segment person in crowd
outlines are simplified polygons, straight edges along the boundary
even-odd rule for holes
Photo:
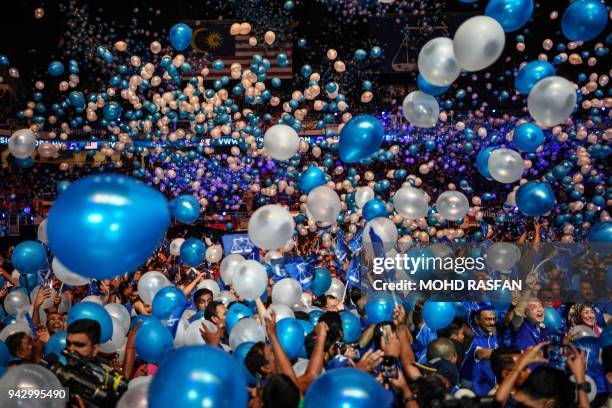
[[[491,367],[495,376],[496,384],[494,388],[489,393],[489,395],[495,395],[499,386],[512,372],[515,368],[516,364],[522,353],[521,349],[517,347],[499,347],[491,352]],[[519,372],[513,388],[510,393],[512,394],[516,391],[517,387],[520,387],[528,376],[530,372],[528,367]]]
[[[512,339],[512,344],[523,350],[547,340],[548,338],[543,326],[544,318],[544,308],[541,301],[531,301],[526,303],[524,310],[524,317],[519,316],[519,314],[515,312],[515,317],[512,322],[517,329]]]
[[[89,319],[79,319],[68,325],[66,344],[68,350],[78,353],[82,357],[89,360],[95,359],[99,351],[100,347],[101,329],[100,325],[97,321]]]
[[[474,333],[470,347],[466,352],[461,369],[461,373],[463,385],[474,390],[477,395],[486,395],[495,385],[495,377],[491,367],[490,361],[491,353],[500,346],[496,334],[496,322],[495,313],[488,305],[476,310],[471,313],[472,322],[471,327]]]

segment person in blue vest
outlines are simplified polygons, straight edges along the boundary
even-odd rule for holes
[[[499,343],[496,332],[496,322],[495,313],[490,305],[484,304],[477,309],[471,312],[469,320],[470,327],[474,333],[471,344],[465,355],[461,370],[462,386],[473,389],[478,396],[486,395],[495,385],[495,376],[491,368],[490,359],[492,352],[499,347]]]
[[[516,329],[512,341],[512,345],[518,347],[524,351],[529,347],[534,346],[540,343],[548,340],[548,336],[544,328],[544,308],[541,301],[531,301],[526,304],[524,312],[524,317],[519,316],[517,312],[513,320],[513,324]]]

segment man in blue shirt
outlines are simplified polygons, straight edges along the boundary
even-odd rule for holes
[[[495,385],[495,377],[490,364],[490,358],[492,351],[500,346],[496,334],[496,323],[495,314],[491,307],[487,305],[472,312],[470,318],[470,325],[474,333],[471,345],[467,351],[461,369],[461,376],[464,387],[472,388],[477,395],[481,396],[486,395]]]
[[[512,322],[518,329],[512,339],[512,345],[518,347],[523,351],[529,347],[534,346],[549,339],[543,327],[544,317],[544,309],[542,303],[539,301],[531,301],[527,303],[524,314],[526,316],[522,319],[515,315],[515,321]]]

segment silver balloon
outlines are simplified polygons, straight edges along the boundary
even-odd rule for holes
[[[276,322],[277,322],[286,318],[295,318],[295,314],[292,309],[288,306],[280,304],[272,304],[271,308],[274,312],[276,317]]]
[[[572,338],[573,341],[578,340],[585,337],[597,337],[597,334],[590,327],[583,325],[576,325],[570,329],[568,333]]]
[[[542,125],[548,127],[552,127],[563,123],[572,113],[576,105],[577,98],[575,89],[573,83],[562,77],[556,76],[552,76],[543,79],[537,82],[529,94],[527,104],[531,117]]]
[[[413,91],[405,97],[402,107],[404,116],[413,126],[421,128],[431,128],[437,123],[440,110],[437,100],[432,96],[420,91]]]
[[[314,188],[308,195],[307,202],[307,206],[314,219],[318,221],[327,223],[334,224],[342,208],[340,199],[335,191],[327,186],[325,185]]]
[[[19,289],[15,289],[6,295],[4,302],[4,309],[8,315],[16,314],[20,311],[27,308],[31,304],[30,300],[25,292]]]
[[[452,221],[457,221],[463,218],[467,213],[469,209],[469,203],[467,197],[461,192],[454,190],[450,190],[442,193],[437,199],[436,204],[437,211],[447,220]]]
[[[414,220],[425,217],[427,216],[428,206],[425,194],[421,189],[409,186],[398,189],[393,197],[393,204],[396,211],[408,220]]]
[[[203,319],[199,319],[190,323],[187,329],[184,337],[184,341],[185,345],[189,346],[196,345],[202,345],[206,344],[206,343],[202,336],[200,331],[203,323],[205,324],[208,331],[215,332],[217,331],[217,327],[211,322],[207,320]]]
[[[120,322],[126,334],[129,331],[131,323],[131,318],[129,313],[125,306],[119,303],[110,303],[104,306],[104,307],[111,317],[115,319]]]
[[[113,330],[111,339],[101,344],[100,345],[100,351],[104,353],[116,353],[125,341],[127,332],[122,322],[115,318],[111,316]]]
[[[117,404],[115,408],[148,408],[148,391],[150,380],[132,385],[132,382],[149,377],[152,378],[152,376],[142,376],[134,378],[128,385],[128,390],[122,395]]]
[[[72,286],[79,286],[86,285],[90,283],[90,279],[77,274],[71,271],[61,263],[57,257],[54,258],[51,265],[53,272],[58,279],[65,284]]]
[[[438,86],[447,86],[452,84],[457,78],[461,72],[461,68],[455,57],[453,49],[453,41],[445,37],[438,37],[429,41],[421,48],[418,58],[418,68],[420,73],[430,84]]]
[[[33,335],[31,330],[28,324],[24,322],[18,322],[9,325],[3,328],[0,332],[0,340],[5,341],[10,335],[21,332],[25,333],[31,336]]]
[[[464,70],[472,72],[481,70],[493,64],[499,57],[503,51],[505,43],[505,34],[501,25],[493,18],[486,16],[475,16],[467,20],[460,25],[456,32],[453,40],[454,48],[454,54],[459,64]]]
[[[48,308],[54,305],[54,297],[55,297],[57,293],[54,288],[51,288],[51,295],[49,298],[45,299],[41,305],[40,310],[43,311]],[[33,306],[33,304],[41,287],[41,285],[37,285],[30,293],[30,302]]]
[[[238,265],[232,279],[233,285],[238,295],[247,300],[252,301],[256,300],[263,294],[267,287],[268,281],[267,273],[264,267],[259,262],[252,260],[245,260]]]
[[[37,239],[43,243],[48,243],[47,228],[47,218],[46,218],[38,225],[37,234]]]
[[[271,204],[259,208],[251,215],[248,225],[248,235],[250,239],[257,247],[268,250],[277,249],[282,248],[292,236],[295,228],[295,223],[291,214],[288,210],[280,205]]]
[[[512,243],[498,242],[493,244],[486,250],[485,263],[491,269],[498,271],[506,271],[510,269],[520,260],[521,254],[519,247]]]
[[[488,162],[488,170],[494,180],[503,183],[513,183],[521,179],[525,168],[524,160],[518,152],[510,149],[501,148],[495,150],[489,155]]]
[[[33,132],[29,129],[20,129],[13,133],[8,142],[8,147],[10,152],[13,156],[17,158],[24,159],[30,157],[36,148],[36,138]]]
[[[218,296],[221,291],[218,283],[215,281],[211,279],[206,279],[197,285],[197,289],[200,289],[205,288],[209,290],[213,293],[213,298],[217,296]]]
[[[296,376],[300,377],[301,376],[305,373],[309,363],[309,359],[298,358],[297,362],[293,365],[294,373],[295,371]]]
[[[214,297],[214,300],[220,302],[227,307],[232,302],[236,300],[236,298],[233,293],[230,293],[232,292],[225,290],[227,291],[221,291],[218,295]]]
[[[284,278],[275,283],[272,289],[272,302],[275,304],[282,304],[288,306],[292,306],[300,301],[302,294],[302,288],[299,282],[292,278]]]
[[[232,329],[229,335],[229,345],[233,351],[242,343],[250,341],[255,343],[260,342],[265,342],[265,333],[263,328],[254,318],[249,317],[240,319]]]
[[[179,256],[180,254],[180,249],[185,239],[181,238],[176,238],[170,243],[169,250],[170,254],[175,256]]]
[[[174,339],[173,344],[174,348],[178,348],[184,346],[185,344],[186,333],[190,323],[188,319],[193,316],[186,317],[185,313],[179,321],[177,325],[177,330]]]
[[[234,273],[236,268],[241,262],[245,260],[243,256],[239,254],[230,254],[223,258],[220,265],[220,271],[221,277],[223,281],[226,285],[232,285],[232,277]]]
[[[369,257],[374,257],[380,249],[373,246],[370,231],[373,229],[374,233],[381,239],[384,252],[388,252],[394,247],[398,237],[398,233],[397,228],[394,223],[389,218],[379,217],[371,220],[366,224],[363,233],[363,245]]]
[[[102,306],[104,305],[104,303],[101,297],[96,295],[89,295],[82,299],[81,302],[90,302],[98,304]]]
[[[216,263],[220,261],[223,255],[223,250],[221,246],[219,245],[211,245],[206,251],[205,257],[206,257],[207,262],[212,263]]]
[[[345,291],[345,284],[337,278],[332,278],[332,282],[330,286],[325,293],[325,295],[330,295],[336,298],[336,299],[343,300],[344,295]]]
[[[373,189],[368,186],[358,187],[355,193],[355,201],[359,208],[363,208],[364,205],[369,201],[375,197],[375,193],[374,193]]]
[[[63,386],[54,373],[45,367],[33,364],[22,364],[8,370],[4,374],[0,379],[0,389],[5,390],[24,391],[31,391],[36,392],[62,389]],[[3,408],[23,407],[34,408],[64,408],[66,404],[63,400],[56,398],[29,398],[25,399],[15,398],[9,398],[4,394],[1,399]]]
[[[288,160],[298,152],[300,143],[299,137],[296,131],[290,126],[283,124],[278,124],[269,128],[264,135],[264,145],[271,157],[277,160]]]
[[[149,271],[142,275],[139,280],[137,286],[138,295],[143,302],[150,305],[152,304],[153,299],[159,290],[164,287],[170,285],[170,283],[167,279],[161,272],[155,271]]]
[[[141,376],[135,377],[131,380],[129,381],[127,386],[128,390],[134,388],[139,387],[145,384],[149,384],[152,380],[153,376],[152,375],[149,375],[145,376]]]

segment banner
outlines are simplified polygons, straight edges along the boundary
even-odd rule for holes
[[[241,254],[244,258],[249,259],[259,260],[259,250],[250,240],[247,234],[232,234],[228,235],[224,235],[222,238],[222,242],[225,255],[234,254]]]

